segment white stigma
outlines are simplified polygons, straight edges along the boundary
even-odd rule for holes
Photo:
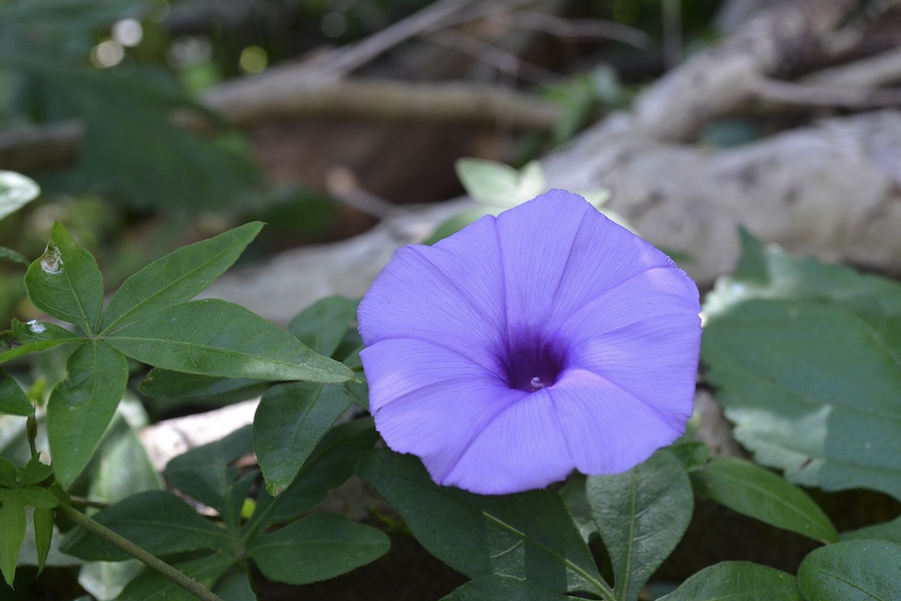
[[[530,381],[531,386],[536,389],[540,389],[545,387],[545,384],[541,382],[540,378],[536,376],[537,377],[533,377]]]

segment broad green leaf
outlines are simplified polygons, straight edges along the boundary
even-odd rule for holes
[[[29,416],[34,414],[34,408],[25,393],[8,372],[0,368],[0,413],[22,416]]]
[[[87,464],[111,420],[121,399],[128,380],[128,365],[124,356],[103,342],[91,342],[81,345],[69,358],[67,364],[67,377],[54,388],[49,399],[47,409],[47,431],[53,463],[53,467],[59,481],[64,485],[70,483]]]
[[[719,389],[717,397],[729,419],[735,423],[734,437],[753,452],[758,463],[784,470],[788,481],[832,491],[868,487],[901,498],[901,454],[897,453],[897,442],[901,433],[901,404],[896,400],[901,381],[901,285],[874,276],[862,275],[849,269],[821,264],[811,259],[796,260],[777,248],[765,249],[747,234],[743,234],[743,253],[736,277],[721,279],[704,304],[708,317],[702,345],[702,359],[708,366],[707,380]]]
[[[292,483],[309,455],[335,422],[352,404],[353,400],[341,385],[298,382],[277,385],[263,395],[254,417],[253,430],[254,449],[266,482],[266,488],[270,495],[278,495]]]
[[[141,316],[168,306],[187,301],[204,290],[233,264],[262,228],[263,223],[255,222],[246,224],[209,239],[179,249],[155,261],[127,279],[112,298],[103,316],[100,328],[105,332],[115,329],[118,325],[141,319]]]
[[[116,532],[153,554],[161,555],[205,549],[212,550],[222,550],[230,547],[230,539],[227,531],[202,517],[190,506],[173,494],[163,491],[147,491],[127,498],[105,509],[93,516],[94,520]],[[86,560],[97,561],[121,561],[132,558],[128,554],[90,532],[79,527],[68,534],[60,548],[63,552]]]
[[[737,512],[779,528],[787,530],[824,542],[837,542],[839,538],[837,531],[820,507],[805,493],[779,476],[752,463],[740,459],[727,457],[715,457],[705,467],[690,474],[695,491]]]
[[[278,523],[296,519],[319,504],[330,490],[339,486],[353,475],[355,465],[374,445],[378,439],[371,418],[355,420],[332,428],[309,457],[292,485],[277,497],[266,494],[259,494],[256,509],[242,531],[248,535],[261,528],[266,528]]]
[[[39,486],[20,486],[17,491],[20,502],[24,505],[32,506],[38,509],[51,509],[59,506],[59,501],[55,495],[47,489]]]
[[[574,598],[545,590],[531,582],[514,578],[494,575],[490,575],[473,580],[463,585],[448,595],[442,598],[441,601],[570,601]]]
[[[357,466],[358,475],[401,515],[418,541],[432,554],[452,568],[473,579],[492,574],[527,580],[554,592],[579,591],[610,596],[610,590],[598,573],[589,549],[580,536],[559,496],[549,488],[512,495],[494,496],[475,495],[452,487],[442,487],[434,484],[418,459],[409,455],[402,455],[378,448]]]
[[[49,242],[43,255],[32,263],[25,276],[26,290],[29,298],[35,306],[55,318],[78,325],[87,333],[96,333],[103,305],[103,291],[102,276],[94,258],[76,243],[61,224],[55,223],[52,228]]]
[[[659,599],[658,601],[745,601],[803,601],[795,577],[782,571],[748,562],[723,562],[704,569],[690,577],[675,591]]]
[[[586,490],[595,523],[610,557],[614,574],[614,592],[617,601],[635,601],[650,577],[670,554],[682,537],[691,519],[693,504],[693,495],[689,480],[679,459],[667,450],[660,450],[643,463],[622,474],[588,477]]]
[[[189,374],[164,369],[156,368],[150,371],[139,386],[139,392],[153,399],[176,399],[187,402],[216,399],[223,403],[236,402],[259,396],[272,385],[257,379],[217,377]]]
[[[171,460],[164,469],[164,474],[170,485],[185,494],[224,513],[227,505],[227,496],[241,469],[231,465],[237,458],[253,453],[251,438],[251,426],[245,426],[217,441],[193,449]]]
[[[8,171],[0,171],[0,220],[23,206],[37,197],[40,193],[40,189],[36,182],[29,178],[16,172]]]
[[[78,583],[98,601],[118,601],[125,586],[142,572],[143,564],[136,560],[115,562],[88,562],[80,568],[78,575]]]
[[[42,572],[44,568],[52,546],[54,519],[54,511],[51,509],[44,509],[34,508],[33,513],[34,540],[37,558],[38,573]]]
[[[539,163],[535,161],[528,163],[521,172],[505,164],[493,161],[470,158],[461,158],[456,161],[455,166],[458,177],[469,195],[479,202],[496,207],[500,210],[510,208],[529,200],[546,191],[543,171]]]
[[[356,311],[357,303],[345,297],[339,296],[331,296],[318,301],[297,315],[289,322],[287,330],[298,338],[304,344],[316,352],[326,356],[331,357],[342,341],[347,331],[356,320]]]
[[[390,540],[385,534],[373,528],[355,523],[339,515],[318,512],[272,533],[259,535],[250,539],[247,544],[247,556],[253,559],[260,571],[270,580],[298,585],[321,581],[335,577],[367,564],[384,555],[390,547]]]
[[[812,601],[895,601],[901,597],[901,546],[885,541],[863,540],[841,542],[814,550],[804,560],[798,570],[798,583],[805,598]]]
[[[14,262],[27,266],[31,263],[25,256],[11,249],[1,246],[0,247],[0,261],[5,261]]]
[[[182,372],[202,375],[269,380],[302,380],[322,382],[342,382],[352,377],[352,372],[340,363],[313,352],[285,331],[240,306],[217,299],[206,299],[173,305],[144,316],[139,320],[125,324],[104,340],[129,357],[153,366]]]
[[[226,601],[257,601],[257,597],[255,593],[251,581],[250,574],[237,568],[232,568],[218,581],[212,591]]]
[[[197,601],[196,597],[164,576],[146,568],[140,575],[129,583],[115,601]],[[175,564],[174,567],[210,589],[230,567],[236,563],[236,557],[226,553],[216,553],[184,563]]]
[[[12,588],[15,575],[17,560],[26,534],[26,522],[24,506],[15,499],[7,498],[0,506],[0,570],[7,584]]]
[[[15,465],[10,461],[4,457],[0,457],[0,487],[15,488],[18,486],[18,471]]]

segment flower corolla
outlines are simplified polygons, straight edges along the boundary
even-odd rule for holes
[[[486,216],[433,246],[408,246],[398,250],[362,300],[358,313],[360,333],[366,346],[360,354],[370,389],[370,407],[378,431],[392,450],[419,455],[434,481],[482,494],[505,494],[536,488],[564,479],[574,469],[592,475],[620,473],[647,459],[655,450],[678,439],[691,415],[701,335],[697,286],[666,254],[601,214],[580,196],[554,189],[496,217]]]

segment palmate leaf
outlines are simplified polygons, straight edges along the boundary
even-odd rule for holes
[[[901,388],[901,313],[901,285],[873,276],[861,275],[849,269],[821,264],[811,259],[797,260],[775,248],[765,249],[747,234],[743,234],[743,253],[736,276],[720,280],[704,304],[708,317],[702,347],[702,359],[710,368],[706,379],[719,389],[718,398],[728,418],[736,424],[734,436],[753,453],[757,462],[784,470],[789,481],[830,490],[868,487],[901,498],[901,454],[896,452],[901,430],[901,403],[896,392]]]
[[[692,472],[690,476],[696,491],[738,512],[777,527],[795,532],[822,542],[837,542],[839,538],[837,531],[820,507],[804,492],[777,475],[752,463],[735,458],[715,457],[702,469]]]
[[[88,339],[79,337],[65,329],[52,323],[33,320],[26,323],[13,319],[12,330],[0,333],[0,362],[4,362],[32,352],[36,352],[49,349],[62,344],[71,343],[83,343]]]
[[[66,485],[72,481],[87,464],[111,420],[121,399],[128,380],[128,366],[126,357],[102,341],[93,341],[81,345],[69,358],[66,366],[67,378],[58,384],[51,393],[47,408],[47,431],[53,462],[53,468],[61,484]]]
[[[189,300],[204,290],[233,264],[259,232],[263,224],[254,221],[214,237],[179,249],[151,263],[127,279],[113,297],[103,315],[101,328],[106,334],[120,324],[139,319],[155,310]]]
[[[0,368],[0,413],[24,416],[29,416],[34,414],[34,408],[24,392],[8,372]]]
[[[576,528],[560,497],[553,490],[545,489],[512,495],[494,496],[475,495],[452,487],[442,487],[434,484],[419,460],[413,456],[397,454],[385,449],[376,449],[358,465],[358,475],[401,515],[419,542],[432,554],[454,569],[473,579],[493,575],[503,576],[529,581],[556,593],[579,591],[601,595],[606,599],[612,599],[612,593],[597,571],[592,555]]]
[[[104,339],[128,357],[156,367],[201,375],[272,380],[302,380],[318,382],[343,382],[352,377],[352,372],[340,363],[313,352],[290,334],[240,306],[217,299],[206,299],[172,305],[143,316],[140,320],[124,324]]]
[[[31,264],[25,276],[26,290],[29,298],[39,309],[56,318],[80,326],[86,333],[96,333],[103,305],[103,293],[102,276],[94,258],[76,243],[61,224],[55,223],[52,228],[49,242],[43,255]]]
[[[693,507],[693,495],[690,483],[679,459],[666,449],[657,452],[643,463],[624,473],[605,476],[592,476],[587,479],[586,490],[594,521],[610,557],[614,574],[614,593],[617,601],[635,601],[650,577],[670,554],[682,537],[690,521]]]

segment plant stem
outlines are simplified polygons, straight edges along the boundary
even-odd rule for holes
[[[196,581],[171,566],[167,563],[89,517],[68,505],[59,505],[56,509],[77,524],[116,546],[154,570],[165,576],[198,598],[204,601],[224,601],[224,600]]]

